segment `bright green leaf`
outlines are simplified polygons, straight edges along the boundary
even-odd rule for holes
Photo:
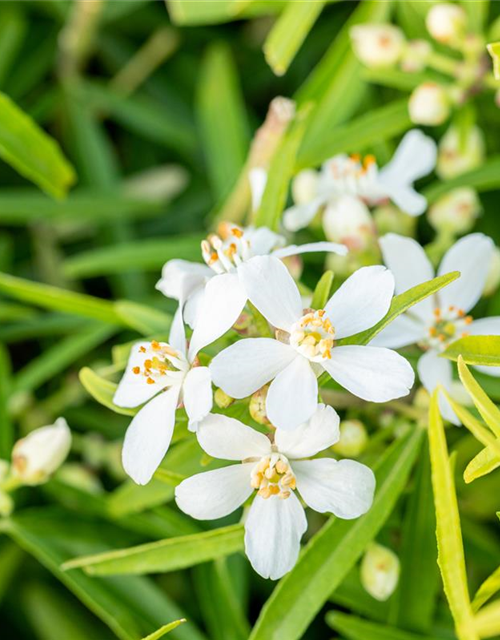
[[[473,365],[500,366],[500,336],[468,336],[451,343],[441,355],[455,361],[461,356],[465,363]]]
[[[114,303],[114,309],[123,322],[144,335],[159,334],[164,335],[168,333],[172,320],[171,316],[153,308],[133,302],[127,301],[118,301]]]
[[[429,204],[433,203],[441,196],[451,191],[464,185],[475,189],[479,192],[484,192],[498,189],[500,185],[500,156],[491,156],[488,160],[482,163],[480,167],[471,171],[449,180],[437,182],[432,184],[427,188],[423,190],[423,194],[427,199]]]
[[[458,356],[458,367],[460,379],[463,384],[471,396],[479,412],[486,423],[497,437],[500,438],[500,410],[489,398],[474,378],[462,358]]]
[[[314,291],[313,298],[311,304],[311,309],[323,309],[328,301],[330,297],[330,293],[334,277],[333,271],[326,271],[322,276],[318,282]]]
[[[142,640],[158,640],[168,633],[172,631],[180,625],[186,622],[186,619],[181,619],[170,623],[163,626],[159,629],[146,637]]]
[[[478,637],[487,638],[497,637],[500,633],[500,600],[497,600],[486,606],[476,614],[475,627]]]
[[[113,403],[113,398],[118,385],[103,378],[88,367],[84,367],[80,371],[79,375],[80,381],[87,391],[96,401],[117,413],[125,415],[132,416],[137,413],[137,409],[123,408]]]
[[[500,566],[481,584],[475,595],[472,604],[472,608],[476,613],[482,606],[488,600],[500,590]]]
[[[326,617],[326,622],[336,631],[348,640],[441,640],[436,636],[425,636],[401,630],[397,628],[368,621],[362,619],[354,616],[338,612],[329,612]]]
[[[496,447],[492,447],[488,446],[480,451],[468,464],[464,472],[464,480],[467,484],[478,478],[488,474],[500,466],[500,458],[496,450]]]

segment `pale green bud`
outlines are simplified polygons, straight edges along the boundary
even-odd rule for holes
[[[231,397],[225,393],[222,389],[218,388],[214,394],[214,400],[216,404],[220,409],[224,409],[230,406],[234,402],[234,398]]]
[[[451,126],[440,141],[436,171],[440,178],[445,179],[449,179],[467,172],[481,165],[485,156],[485,146],[483,133],[477,126],[471,127],[463,141],[461,139],[459,130],[455,126]]]
[[[390,24],[360,24],[354,26],[349,30],[354,51],[359,60],[364,63],[367,67],[378,68],[390,67],[396,64],[400,58],[404,50],[405,42],[405,37],[400,28]]]
[[[361,421],[357,420],[345,420],[340,422],[340,437],[338,442],[332,447],[333,451],[343,457],[354,458],[358,457],[365,449],[368,443],[369,438],[365,427]]]
[[[467,25],[467,15],[464,9],[456,4],[446,3],[431,6],[426,18],[426,27],[431,36],[437,41],[444,44],[451,45],[455,44],[464,36]]]
[[[362,561],[360,574],[362,586],[372,597],[379,601],[386,601],[392,594],[396,588],[398,583],[400,571],[400,563],[398,558],[395,553],[386,547],[373,542],[368,548]]]
[[[14,502],[11,496],[7,492],[0,491],[0,516],[4,517],[8,517],[13,512],[14,506]]]
[[[267,416],[266,406],[266,402],[269,385],[266,385],[251,395],[249,406],[249,411],[252,418],[258,423],[264,425],[270,425],[270,422]]]
[[[425,40],[411,40],[406,45],[403,56],[401,60],[401,69],[409,73],[416,73],[422,71],[426,66],[429,55],[432,51],[431,45]]]
[[[298,173],[293,180],[292,185],[292,196],[295,204],[300,205],[308,203],[316,197],[319,178],[319,173],[312,169],[305,169]]]
[[[373,211],[373,217],[379,237],[391,232],[410,237],[414,236],[417,222],[417,218],[406,214],[391,203],[379,206]]]
[[[413,123],[418,124],[433,126],[439,125],[446,121],[450,114],[451,104],[450,96],[442,86],[434,82],[427,82],[420,85],[412,92],[409,102],[409,115]]]
[[[431,225],[438,231],[448,232],[457,235],[466,233],[472,228],[481,211],[481,205],[475,190],[469,187],[462,187],[451,191],[440,198],[431,206],[428,212],[428,218]]]

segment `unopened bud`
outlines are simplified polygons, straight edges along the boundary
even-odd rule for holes
[[[483,163],[485,152],[484,136],[482,132],[477,126],[471,127],[464,139],[462,141],[459,130],[452,125],[448,130],[439,143],[439,151],[436,171],[441,179],[449,179],[462,174],[475,168]]]
[[[319,176],[318,172],[312,169],[305,169],[298,173],[293,180],[292,185],[292,196],[295,204],[298,205],[307,204],[316,197],[318,185]]]
[[[13,512],[14,506],[14,502],[11,496],[7,493],[3,491],[0,491],[0,517],[8,517]]]
[[[417,73],[421,71],[426,67],[428,58],[432,50],[431,44],[424,40],[412,40],[407,43],[401,62],[401,67],[403,71],[410,73]]]
[[[270,421],[268,419],[266,409],[266,402],[269,385],[266,385],[251,395],[249,406],[249,411],[252,418],[258,423],[264,425],[270,425]]]
[[[228,395],[220,388],[217,388],[214,394],[214,400],[216,404],[220,409],[224,409],[230,406],[234,402],[234,398],[233,398]]]
[[[368,548],[361,563],[361,570],[360,574],[362,586],[372,597],[379,601],[386,601],[392,594],[396,588],[398,583],[400,570],[400,563],[398,558],[395,553],[386,547],[373,542]]]
[[[340,422],[340,436],[339,440],[332,448],[334,452],[344,457],[355,458],[359,456],[365,449],[368,443],[369,438],[365,427],[361,421],[357,420],[345,420]]]
[[[368,209],[366,205],[355,197],[348,196],[344,196],[337,199],[330,205],[326,209],[323,218],[323,225],[326,237],[332,242],[336,242],[344,244],[352,251],[364,251],[373,243],[375,236],[375,225]]]
[[[353,48],[358,59],[368,67],[378,68],[391,66],[396,64],[404,51],[405,39],[403,32],[398,27],[388,24],[360,24],[351,28],[350,32]]]
[[[390,203],[385,205],[379,206],[373,211],[373,217],[376,227],[378,235],[382,236],[387,233],[391,232],[406,236],[414,236],[417,222],[417,218],[406,214],[394,204]]]
[[[500,284],[500,249],[497,247],[495,247],[492,256],[488,273],[484,287],[483,292],[483,296],[491,296],[498,288]]]
[[[433,82],[427,82],[420,85],[412,92],[409,102],[409,115],[413,123],[418,124],[434,126],[442,124],[450,116],[450,99],[448,94],[442,86]]]
[[[46,482],[53,473],[58,469],[69,453],[71,445],[71,432],[64,418],[60,418],[52,425],[43,427],[35,430],[15,444],[12,454],[12,469],[13,475],[26,485],[36,485]]]
[[[233,329],[240,335],[244,337],[258,337],[259,335],[258,331],[255,325],[253,316],[249,312],[243,311],[240,315],[237,320],[233,326]]]
[[[453,190],[438,199],[430,208],[428,214],[428,218],[431,225],[438,231],[442,231],[449,232],[455,235],[464,234],[472,228],[481,210],[481,205],[479,199],[475,190],[469,187],[462,187]]]
[[[439,42],[444,44],[453,45],[459,42],[464,35],[467,24],[467,15],[463,8],[456,4],[446,3],[432,6],[427,14],[426,21],[426,27],[432,37]]]

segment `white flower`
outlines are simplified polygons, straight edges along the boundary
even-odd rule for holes
[[[350,34],[353,47],[357,57],[362,62],[368,67],[372,67],[376,68],[393,66],[398,62],[404,50],[405,44],[405,38],[403,32],[396,26],[389,24],[359,24],[350,29]]]
[[[338,416],[331,407],[320,405],[311,420],[293,432],[276,430],[273,445],[267,437],[236,420],[222,415],[209,415],[201,424],[197,434],[200,445],[210,456],[242,463],[198,474],[182,482],[176,489],[176,501],[180,509],[192,517],[203,520],[221,518],[233,512],[256,493],[245,522],[245,545],[246,553],[254,569],[265,578],[278,579],[293,568],[300,550],[300,540],[307,527],[305,514],[296,492],[309,507],[321,513],[332,513],[340,518],[349,519],[357,518],[367,512],[372,504],[375,485],[374,475],[368,467],[351,460],[337,461],[331,458],[304,460],[329,447],[338,440]]]
[[[442,124],[450,115],[450,97],[444,88],[440,85],[434,82],[427,82],[418,86],[412,93],[408,104],[410,119],[416,124],[435,126]]]
[[[386,601],[393,593],[398,583],[400,571],[400,564],[399,559],[393,551],[388,548],[373,542],[368,548],[362,561],[360,575],[362,584],[365,590],[374,598],[379,601]]]
[[[326,207],[323,218],[323,227],[327,238],[331,241],[340,242],[345,245],[351,250],[358,251],[362,251],[368,248],[376,236],[376,232],[374,222],[367,206],[360,200],[351,196],[341,196],[336,201],[334,205]]]
[[[431,36],[436,40],[444,44],[451,44],[455,43],[464,35],[467,22],[467,15],[463,8],[456,4],[446,3],[433,5],[426,16],[426,26]]]
[[[33,431],[15,443],[12,453],[12,472],[24,485],[36,485],[46,482],[65,460],[70,450],[71,444],[71,433],[65,418],[58,418],[53,425],[42,427]]]
[[[353,335],[374,325],[386,315],[393,297],[394,281],[391,272],[381,266],[365,267],[356,272],[336,291],[323,310],[303,310],[300,294],[295,283],[282,263],[274,257],[261,256],[248,263],[243,275],[245,288],[251,301],[276,330],[276,339],[260,338],[240,340],[217,355],[209,365],[214,382],[233,398],[245,398],[272,380],[266,399],[267,417],[274,426],[283,429],[294,429],[311,417],[316,410],[318,390],[317,375],[325,370],[338,382],[353,394],[368,401],[383,402],[407,395],[414,379],[413,370],[407,361],[394,351],[368,346],[335,346],[336,339]]]
[[[464,237],[454,244],[445,255],[436,274],[441,275],[454,271],[460,271],[461,277],[432,296],[413,306],[410,311],[400,316],[390,325],[374,338],[373,343],[381,346],[398,348],[417,343],[425,350],[418,363],[418,372],[423,385],[431,393],[439,383],[452,393],[452,362],[438,356],[450,343],[466,335],[500,335],[500,317],[490,317],[473,321],[471,316],[467,315],[480,298],[489,269],[494,246],[491,239],[479,232]],[[380,240],[384,261],[394,274],[397,294],[435,277],[434,270],[423,249],[415,240],[394,234],[388,234]],[[443,417],[455,424],[460,423],[444,396],[440,394],[440,407]],[[482,371],[494,376],[500,376],[500,369],[493,367],[476,367]]]
[[[462,141],[460,132],[455,126],[451,126],[444,135],[439,144],[439,150],[436,171],[441,179],[449,179],[462,174],[475,168],[481,165],[484,159],[485,151],[485,146],[483,133],[477,126],[471,127]]]
[[[353,199],[371,206],[376,205],[387,199],[391,200],[405,212],[410,215],[421,215],[426,209],[426,199],[413,189],[413,182],[432,171],[436,161],[436,146],[433,140],[417,130],[412,130],[405,135],[392,159],[386,166],[379,170],[373,156],[366,156],[363,160],[358,156],[338,155],[323,164],[317,183],[315,194],[307,203],[301,202],[285,211],[283,223],[288,230],[295,231],[308,225],[321,207],[326,206],[329,211],[341,208],[347,211],[354,206]]]
[[[179,309],[173,321],[168,344],[154,341],[137,343],[133,346],[126,369],[114,396],[113,401],[117,406],[130,408],[145,404],[134,417],[126,433],[122,451],[122,463],[127,474],[137,483],[142,485],[148,483],[168,450],[174,429],[176,409],[183,403],[189,420],[189,429],[196,430],[198,422],[210,412],[213,400],[210,374],[207,367],[197,366],[196,353],[191,357],[187,352],[187,346],[181,314]]]
[[[444,195],[431,206],[428,213],[428,219],[432,226],[437,230],[449,232],[455,234],[461,234],[465,233],[471,229],[481,210],[481,204],[475,190],[469,187],[460,187],[449,192]]]
[[[181,307],[185,305],[187,317],[194,329],[189,350],[190,357],[221,336],[232,327],[240,315],[248,299],[242,278],[243,273],[247,266],[251,265],[256,256],[272,254],[276,259],[303,253],[319,251],[335,252],[343,255],[348,252],[345,246],[328,242],[320,242],[283,247],[284,238],[265,227],[243,229],[231,223],[225,223],[219,227],[219,235],[213,234],[202,242],[202,254],[207,266],[176,260],[168,262],[163,269],[162,278],[156,286],[166,295],[178,299]]]

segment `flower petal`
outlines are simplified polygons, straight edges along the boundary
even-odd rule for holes
[[[270,440],[263,434],[233,418],[219,414],[210,414],[200,423],[197,435],[200,446],[208,455],[219,459],[241,461],[249,458],[268,456],[271,450]]]
[[[180,352],[185,356],[187,350],[185,329],[183,319],[182,306],[180,303],[174,315],[170,329],[169,338],[169,345]]]
[[[471,335],[489,335],[496,336],[500,335],[500,317],[487,317],[475,321],[469,326],[468,330]],[[500,377],[500,367],[496,366],[475,366],[474,368],[483,373],[496,377]]]
[[[370,346],[386,347],[396,349],[419,342],[425,336],[425,327],[421,321],[406,314],[399,316],[394,320],[370,341]]]
[[[307,522],[303,508],[295,495],[292,492],[288,499],[281,499],[275,496],[265,499],[257,495],[251,507],[245,523],[245,546],[246,554],[254,570],[263,577],[277,580],[293,568],[297,560],[300,549],[300,540],[307,528]]]
[[[335,380],[353,394],[367,401],[384,402],[408,395],[414,381],[414,372],[408,361],[394,351],[385,348],[355,345],[335,347],[332,351],[332,358],[321,363],[331,376]]]
[[[248,176],[250,187],[252,206],[252,211],[256,211],[260,206],[267,182],[268,175],[266,170],[261,167],[255,167],[249,171]]]
[[[196,289],[195,289],[185,302],[183,315],[186,323],[192,329],[194,329],[198,315],[200,307],[204,297],[205,289],[205,285],[203,285]]]
[[[252,227],[248,227],[244,229],[244,236],[250,243],[252,253],[254,256],[261,255],[266,255],[270,254],[272,250],[282,246],[285,244],[285,238],[281,235],[274,232],[266,227],[260,227],[256,228]]]
[[[326,200],[325,196],[319,196],[305,204],[296,205],[289,208],[283,213],[283,225],[286,230],[293,232],[297,231],[300,229],[307,227],[321,207],[325,204]]]
[[[417,368],[420,379],[423,385],[428,392],[432,394],[437,385],[442,385],[450,394],[453,390],[452,367],[451,361],[440,357],[435,351],[430,350],[421,356],[418,362]],[[441,416],[453,424],[460,425],[461,423],[448,401],[441,392],[438,399]]]
[[[178,507],[185,513],[198,520],[208,520],[220,518],[228,515],[234,511],[246,501],[253,491],[250,482],[250,476],[254,463],[244,463],[230,466],[197,474],[181,482],[175,489],[175,497]]]
[[[220,337],[230,329],[239,317],[247,299],[246,291],[236,273],[228,273],[215,276],[209,280],[205,288],[205,292],[198,313],[199,321],[196,322],[189,348],[189,359],[191,363],[197,353],[203,348]]]
[[[271,423],[277,428],[285,430],[295,429],[312,417],[318,407],[318,388],[317,379],[308,360],[298,354],[293,361],[274,379],[269,388],[266,403],[267,416]]]
[[[389,233],[382,237],[379,241],[385,263],[394,275],[395,281],[395,294],[400,294],[419,284],[434,278],[434,270],[422,247],[415,240],[393,233]],[[434,297],[430,296],[411,308],[410,313],[417,316],[425,322],[429,322],[433,317],[433,310],[436,303]]]
[[[150,401],[136,414],[126,432],[122,452],[122,461],[125,472],[138,484],[143,485],[147,484],[160,464],[168,449],[171,440],[175,422],[175,414],[180,392],[180,386],[175,386]]]
[[[339,439],[339,417],[333,407],[319,404],[317,409],[309,421],[304,423],[292,431],[284,431],[278,428],[275,433],[275,442],[280,452],[292,459],[304,458],[312,456],[336,443]]]
[[[283,263],[274,256],[255,256],[238,267],[238,271],[250,300],[272,325],[285,331],[302,316],[302,306],[300,294],[296,284]]]
[[[234,398],[244,398],[262,387],[290,364],[297,354],[295,350],[290,346],[271,338],[249,338],[237,342],[225,349],[214,358],[210,364],[210,370],[215,384],[222,388],[224,392]]]
[[[189,420],[190,426],[206,417],[212,409],[213,400],[211,380],[211,376],[208,367],[195,367],[188,372],[183,382],[183,401]]]
[[[474,233],[466,236],[457,241],[448,251],[443,258],[438,271],[439,276],[455,270],[461,273],[460,278],[441,290],[438,295],[442,307],[453,305],[467,312],[473,308],[480,298],[482,293],[491,262],[494,245],[492,239],[481,233]]]
[[[383,318],[388,312],[394,292],[394,278],[391,272],[383,266],[370,266],[359,269],[348,278],[334,294],[326,305],[325,310],[335,329],[335,338],[340,338],[353,335],[373,326]]]
[[[203,287],[207,280],[213,276],[214,272],[206,265],[179,259],[174,259],[167,262],[162,269],[162,276],[156,285],[156,289],[160,291],[167,297],[185,301],[189,298],[196,289]]]
[[[330,512],[340,518],[347,519],[357,518],[367,512],[372,505],[376,482],[374,474],[367,466],[352,460],[343,460],[339,461],[329,458],[293,462],[292,467],[296,477],[298,491],[308,506],[320,513]]]
[[[315,252],[328,252],[335,253],[342,256],[347,254],[348,250],[345,245],[331,242],[322,241],[320,242],[307,243],[302,245],[292,245],[273,251],[272,255],[280,259],[285,257]]]

